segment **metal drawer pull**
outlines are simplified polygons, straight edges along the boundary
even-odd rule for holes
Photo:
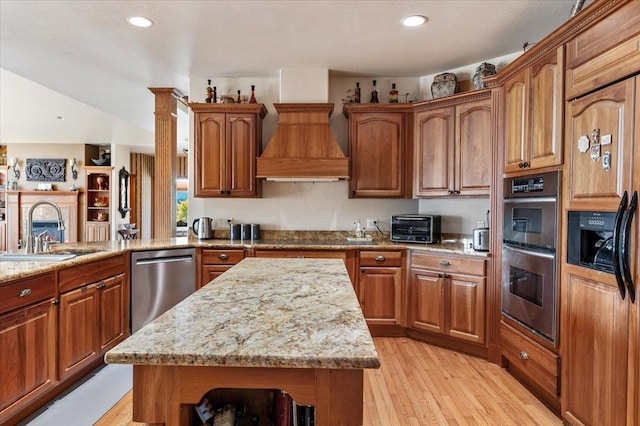
[[[443,266],[449,266],[452,264],[447,260],[442,260],[441,262],[440,260],[440,265]]]
[[[220,254],[219,257],[219,259],[224,260],[228,260],[229,258],[230,257],[226,254]]]
[[[18,293],[18,297],[24,297],[32,294],[32,290],[30,288],[26,288],[22,290],[21,290],[19,294]]]
[[[520,353],[520,357],[524,360],[528,360],[529,358],[528,354],[524,351],[521,351]]]
[[[375,260],[378,261],[384,261],[386,260],[385,257],[386,256],[380,255],[376,257]]]
[[[99,282],[101,283],[97,285],[96,288],[97,289],[102,289],[106,287],[106,284],[103,282]]]

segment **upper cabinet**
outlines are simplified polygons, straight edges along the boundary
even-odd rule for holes
[[[110,240],[112,199],[111,194],[112,184],[111,180],[112,166],[85,166],[86,180],[86,190],[87,194],[86,199],[85,226],[85,231],[84,241],[89,242],[106,241]]]
[[[566,48],[566,99],[572,99],[590,92],[607,84],[637,73],[640,67],[640,1],[630,1],[622,6],[619,10],[596,23],[589,25],[588,30],[581,33],[567,43]],[[603,4],[603,8],[608,5]]]
[[[418,197],[427,197],[465,195],[489,195],[492,169],[491,165],[494,151],[492,124],[492,106],[491,91],[484,91],[461,95],[441,101],[432,101],[415,106],[415,141],[416,147],[414,177],[415,186],[414,195]]]
[[[562,142],[563,96],[563,47],[559,47],[509,78],[504,84],[505,126],[504,173],[507,173],[558,165],[562,164]]]
[[[262,194],[260,182],[256,177],[256,157],[260,154],[262,139],[262,120],[267,112],[263,104],[221,104],[191,103],[190,107],[194,113],[194,157],[195,175],[194,196],[199,197],[258,197]]]
[[[349,118],[349,139],[350,175],[349,198],[371,197],[390,198],[411,198],[413,121],[411,104],[344,104],[344,114]]]

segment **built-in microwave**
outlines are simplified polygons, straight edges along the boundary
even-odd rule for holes
[[[421,243],[430,244],[440,242],[441,238],[441,217],[437,215],[404,214],[406,215],[395,215],[391,216],[391,236],[389,240],[399,242]]]

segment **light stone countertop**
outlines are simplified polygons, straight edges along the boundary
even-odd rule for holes
[[[268,249],[301,250],[307,249],[344,250],[354,249],[367,250],[412,250],[430,252],[438,252],[469,256],[488,257],[489,253],[475,251],[469,247],[468,242],[452,239],[433,244],[425,244],[397,243],[387,240],[377,241],[373,244],[361,244],[343,241],[311,240],[267,241],[231,241],[227,239],[198,240],[185,237],[174,238],[139,240],[123,240],[93,243],[66,243],[54,246],[54,251],[79,250],[98,250],[87,254],[83,254],[75,258],[59,262],[31,261],[0,261],[0,286],[11,280],[33,276],[42,273],[54,271],[64,268],[99,259],[123,252],[148,250],[195,247],[222,249]]]
[[[281,259],[247,258],[193,294],[105,354],[105,362],[110,363],[145,365],[172,365],[346,369],[379,368],[377,353],[343,262],[338,259]]]

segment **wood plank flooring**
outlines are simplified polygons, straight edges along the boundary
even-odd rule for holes
[[[503,369],[484,360],[404,338],[373,338],[381,361],[381,369],[364,371],[364,426],[480,425],[562,425],[561,421],[528,391]],[[130,392],[97,422],[95,426],[127,426],[140,424],[131,421],[132,392]]]

